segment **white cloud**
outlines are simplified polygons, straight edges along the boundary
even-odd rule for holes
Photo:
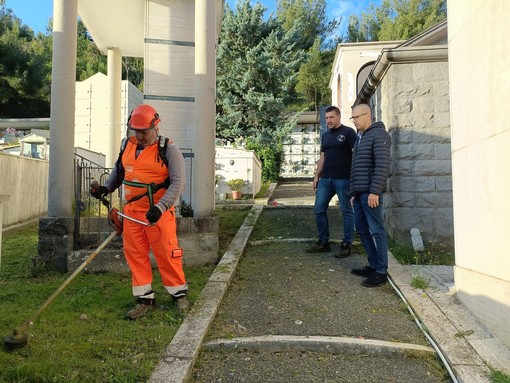
[[[346,15],[350,14],[355,10],[355,6],[353,5],[353,1],[337,0],[330,0],[327,5],[328,9],[328,10],[333,18],[340,18],[338,17],[346,18]]]
[[[349,18],[352,15],[359,15],[368,9],[371,3],[373,3],[377,6],[381,5],[382,0],[328,0],[327,5],[327,12],[331,17],[336,19],[341,18],[342,20],[337,34],[342,34],[346,32],[348,24]]]

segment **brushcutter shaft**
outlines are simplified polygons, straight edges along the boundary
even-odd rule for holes
[[[106,240],[102,242],[96,250],[88,256],[84,262],[68,277],[64,282],[28,320],[23,324],[22,328],[25,329],[36,319],[53,300],[60,295],[60,294],[75,277],[95,258],[98,254],[117,234],[114,230]]]
[[[136,219],[120,212],[117,212],[117,216],[118,215],[124,218],[139,224],[146,226],[153,226],[153,224]]]

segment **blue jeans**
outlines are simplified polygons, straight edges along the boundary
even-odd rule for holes
[[[383,219],[383,198],[382,193],[379,198],[379,206],[371,209],[368,205],[368,192],[355,197],[354,202],[355,225],[357,233],[364,248],[368,256],[368,265],[373,268],[377,272],[383,274],[387,274],[388,262],[388,241]]]
[[[318,230],[319,240],[323,243],[329,242],[329,223],[327,215],[327,210],[330,202],[335,194],[339,197],[340,209],[343,219],[343,240],[346,244],[351,245],[353,240],[354,226],[354,215],[352,207],[350,203],[350,179],[328,178],[320,178],[317,186],[314,210]]]

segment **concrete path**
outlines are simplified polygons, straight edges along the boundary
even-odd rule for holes
[[[488,364],[499,370],[510,371],[510,352],[501,342],[487,331],[455,297],[453,286],[453,268],[444,266],[402,266],[390,255],[390,285],[373,289],[360,288],[359,279],[349,273],[351,267],[364,266],[364,258],[358,254],[345,259],[336,259],[329,253],[310,255],[303,250],[316,234],[307,217],[312,217],[313,194],[310,190],[310,182],[291,181],[276,187],[267,203],[266,219],[282,221],[281,235],[270,237],[256,224],[263,211],[263,205],[254,206],[177,333],[151,377],[149,382],[272,381],[353,381],[432,382],[436,381],[487,382]],[[444,363],[448,372],[446,380],[437,380],[422,361],[427,359],[425,355],[437,355]],[[425,291],[411,286],[412,279],[417,274],[429,280],[429,286]],[[250,238],[255,227],[256,238]]]

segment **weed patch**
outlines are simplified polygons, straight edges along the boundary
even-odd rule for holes
[[[431,265],[454,265],[455,259],[454,254],[444,249],[440,246],[431,243],[427,245],[426,250],[419,252],[410,247],[398,244],[393,239],[389,239],[389,248],[391,252],[401,264]]]
[[[411,286],[415,288],[422,289],[424,290],[425,289],[429,287],[429,280],[425,277],[421,275],[417,275],[413,277],[411,281]]]
[[[489,375],[489,378],[492,383],[510,383],[510,376],[500,371],[495,370],[491,369],[491,371]]]

